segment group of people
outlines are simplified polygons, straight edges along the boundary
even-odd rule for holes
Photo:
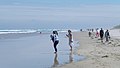
[[[90,36],[93,40],[94,36],[97,38],[100,37],[102,43],[105,36],[106,40],[106,42],[108,42],[110,38],[110,35],[108,30],[107,29],[104,34],[104,31],[101,27],[100,31],[99,32],[97,28],[96,30],[96,34],[94,33],[94,29],[89,30],[89,38]],[[55,52],[53,53],[57,53],[57,46],[59,42],[58,33],[57,31],[53,31],[53,33],[54,34],[50,35],[51,40],[52,40]],[[70,49],[72,52],[72,45],[73,39],[71,30],[68,30],[68,34],[66,34],[67,38],[68,36]]]
[[[57,51],[57,46],[59,42],[58,33],[57,31],[53,31],[53,33],[54,34],[50,35],[51,40],[52,40],[55,52],[54,52],[56,55]],[[68,34],[65,35],[69,38],[69,44],[71,52],[72,50],[72,42],[73,42],[72,38],[72,34],[71,30],[68,30]]]
[[[96,38],[100,37],[102,43],[105,36],[106,40],[106,42],[108,42],[110,38],[110,35],[108,30],[107,29],[104,33],[104,30],[101,28],[99,32],[97,27],[96,32],[96,34],[94,34],[93,30],[94,32],[93,28],[90,32],[90,29],[88,35],[89,33],[89,37],[93,38],[93,35],[95,35],[95,39]],[[91,33],[91,31],[92,31],[92,32]]]
[[[106,39],[106,42],[108,42],[110,38],[110,35],[108,30],[105,31],[105,35],[104,33],[104,31],[101,27],[100,34],[101,42],[103,42],[104,35]]]

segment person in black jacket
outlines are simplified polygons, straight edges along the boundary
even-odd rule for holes
[[[103,42],[103,40],[104,32],[102,28],[101,27],[100,34],[101,42]]]

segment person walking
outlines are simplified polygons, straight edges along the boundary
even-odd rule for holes
[[[57,31],[53,31],[53,34],[51,35],[50,36],[53,43],[55,52],[54,52],[56,55],[57,51],[57,46],[59,42],[58,36],[58,32]]]
[[[101,42],[103,42],[103,40],[104,32],[102,28],[101,27],[100,34]]]
[[[92,33],[90,31],[89,30],[88,34],[90,38]]]
[[[105,33],[106,42],[108,42],[110,37],[109,32],[107,29]]]
[[[68,30],[68,34],[65,35],[69,38],[69,44],[71,52],[72,50],[72,45],[73,41],[72,34],[71,30]]]
[[[99,36],[99,32],[97,27],[96,32],[96,38],[100,37]]]

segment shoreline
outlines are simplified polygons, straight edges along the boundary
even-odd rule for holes
[[[74,51],[76,54],[85,56],[87,58],[84,60],[68,64],[66,64],[60,67],[56,67],[59,68],[118,68],[120,67],[119,63],[120,65],[120,52],[119,54],[120,50],[120,39],[117,39],[112,37],[110,41],[111,42],[108,42],[104,43],[104,44],[99,41],[101,40],[97,40],[100,38],[96,38],[92,39],[88,37],[88,33],[86,32],[74,32],[73,34],[75,42],[76,41],[80,41],[78,42],[80,46],[78,47],[76,51]]]
[[[0,58],[1,62],[0,60],[0,68],[24,68],[28,67],[27,68],[31,67],[31,68],[35,67],[44,68],[50,68],[55,65],[57,68],[57,66],[67,64],[73,62],[77,62],[75,61],[80,60],[84,59],[84,56],[81,56],[75,55],[69,50],[68,39],[65,35],[65,33],[59,33],[59,38],[60,42],[58,46],[58,54],[56,57],[54,53],[53,45],[50,39],[50,34],[46,34],[30,33],[31,34],[27,33],[29,34],[14,34],[0,35],[0,56],[1,54]],[[75,46],[78,46],[78,43],[77,45],[75,41]],[[57,60],[59,64],[56,63]]]

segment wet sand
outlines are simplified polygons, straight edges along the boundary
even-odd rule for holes
[[[14,34],[4,35],[0,35],[0,68],[46,68],[57,67],[61,66],[65,64],[73,63],[79,61],[83,60],[86,58],[82,55],[79,55],[74,52],[75,51],[71,52],[69,49],[68,42],[68,38],[65,37],[66,33],[60,33],[59,36],[60,42],[58,46],[58,53],[56,54],[54,54],[54,51],[52,43],[50,40],[50,34],[37,34],[33,33],[35,34]],[[80,45],[76,43],[78,42],[74,42],[74,50],[77,50],[77,46],[79,46]]]
[[[88,37],[88,33],[86,32],[75,32],[74,35],[74,39],[79,41],[79,45],[80,45],[75,52],[77,53],[75,54],[82,55],[86,56],[86,59],[82,61],[77,62],[64,65],[60,67],[56,67],[59,68],[120,68],[120,40],[115,38],[111,38],[110,42],[108,42],[100,43],[102,42],[98,39],[100,38],[96,38],[92,39]]]

